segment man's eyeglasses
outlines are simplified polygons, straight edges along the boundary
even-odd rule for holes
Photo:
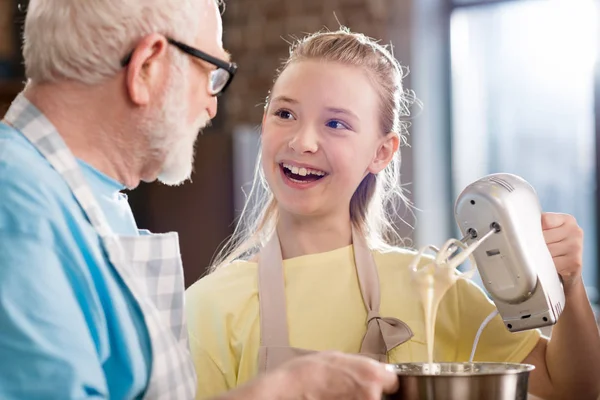
[[[235,63],[227,62],[212,56],[202,51],[170,38],[167,38],[168,43],[176,47],[187,54],[209,63],[218,67],[210,72],[208,86],[209,93],[213,96],[219,96],[224,92],[231,82],[237,70],[237,66]],[[131,59],[133,52],[132,50],[121,62],[122,68],[128,65]]]

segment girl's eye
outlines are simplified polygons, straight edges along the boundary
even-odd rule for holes
[[[285,120],[289,120],[294,119],[294,118],[293,114],[289,111],[284,109],[280,109],[280,110],[275,111],[274,115],[280,118]]]
[[[334,129],[350,129],[344,122],[337,120],[331,120],[326,123],[327,128],[328,127]]]

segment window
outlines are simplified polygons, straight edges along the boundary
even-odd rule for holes
[[[594,94],[595,65],[597,53],[598,5],[594,0],[559,1],[523,0],[493,3],[479,1],[474,5],[454,8],[451,15],[452,150],[453,193],[455,198],[467,184],[486,174],[497,172],[514,173],[529,181],[536,190],[545,211],[564,212],[574,215],[585,232],[584,277],[591,301],[598,301],[598,243],[596,211],[598,196],[596,192],[596,116]]]

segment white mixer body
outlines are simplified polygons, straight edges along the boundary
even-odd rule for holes
[[[493,174],[482,178],[467,186],[459,196],[455,205],[455,219],[462,233],[466,236],[473,230],[480,238],[494,228],[498,229],[474,251],[473,256],[485,287],[495,304],[508,330],[515,332],[552,325],[557,321],[564,307],[565,301],[564,293],[560,279],[544,239],[541,224],[541,208],[537,195],[531,185],[520,177],[510,174]]]

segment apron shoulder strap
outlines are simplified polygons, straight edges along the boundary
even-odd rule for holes
[[[259,315],[261,331],[261,346],[268,346],[285,347],[289,346],[289,336],[287,320],[285,285],[281,249],[278,236],[275,231],[271,238],[260,252],[258,263],[258,281]]]
[[[385,318],[380,316],[380,305],[381,299],[379,278],[375,261],[364,236],[360,234],[353,227],[352,236],[356,268],[359,282],[364,304],[367,310],[367,330],[362,343],[360,352],[364,354],[371,354],[384,355],[391,350],[401,344],[409,340],[414,335],[408,325],[398,319],[390,317]]]

